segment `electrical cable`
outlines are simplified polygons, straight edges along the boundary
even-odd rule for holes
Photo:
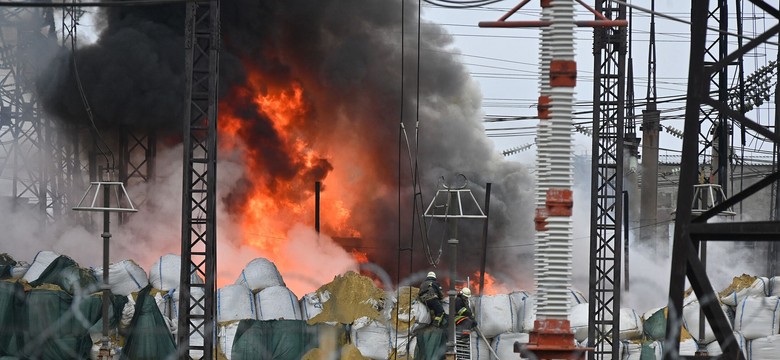
[[[436,0],[424,0],[425,2],[435,6],[440,7],[452,9],[464,9],[475,8],[493,4],[500,2],[505,0],[478,0],[458,1]]]
[[[75,36],[71,38],[71,57],[73,65],[74,76],[79,94],[95,135],[100,142],[95,141],[97,149],[106,160],[108,169],[110,171],[115,170],[115,157],[110,147],[101,136],[94,120],[94,116],[83,86],[78,69],[76,53],[76,38]],[[105,147],[105,151],[101,148],[100,143]],[[110,160],[106,153],[107,151],[110,156]]]
[[[192,3],[207,3],[207,0],[137,0],[117,1],[88,2],[67,3],[41,2],[0,1],[0,7],[38,8],[42,8],[89,7],[125,7],[148,6],[155,6]]]
[[[673,21],[689,25],[693,24],[689,21],[672,16],[659,12],[655,11],[639,6],[628,3],[624,1],[618,0],[611,0],[616,3],[641,11],[651,14]],[[727,31],[723,31],[717,28],[707,26],[707,29],[719,33],[727,34],[738,38],[742,38],[750,41],[755,39],[743,35]],[[778,43],[763,41],[764,44],[778,45]]]

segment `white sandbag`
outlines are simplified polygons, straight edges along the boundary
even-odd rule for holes
[[[264,289],[255,295],[257,317],[260,320],[278,320],[282,319],[291,320],[302,320],[301,310],[298,303],[297,298],[294,293],[284,286],[273,286]]]
[[[572,307],[570,315],[569,313],[569,318],[571,329],[574,333],[575,338],[578,342],[582,341],[588,337],[589,303],[581,303],[583,304],[578,304]],[[622,329],[622,323],[621,326]]]
[[[524,308],[524,314],[522,326],[522,332],[530,332],[534,327],[534,323],[536,319],[536,313],[535,296],[531,296],[525,299]]]
[[[231,360],[232,358],[232,347],[235,337],[239,323],[240,322],[231,322],[224,325],[219,326],[217,335],[218,337],[218,350],[226,359]]]
[[[24,273],[23,279],[28,282],[32,282],[38,279],[50,264],[61,255],[52,251],[39,251],[36,255],[29,269]]]
[[[697,342],[693,339],[688,339],[686,340],[681,342],[679,348],[679,356],[694,356],[698,349],[699,348]]]
[[[181,259],[180,255],[169,254],[159,257],[158,262],[155,262],[150,270],[149,276],[149,280],[154,288],[166,291],[178,288],[180,283]],[[205,281],[196,274],[191,274],[191,284],[203,284]]]
[[[217,318],[219,323],[223,322],[247,319],[256,319],[257,315],[255,309],[255,305],[254,296],[250,290],[244,286],[240,285],[228,285],[217,290]]]
[[[362,317],[355,321],[352,326],[350,333],[353,345],[357,348],[363,356],[372,359],[383,360],[388,359],[393,345],[393,340],[391,337],[391,333],[387,326],[378,322]]]
[[[700,320],[700,306],[698,300],[689,303],[683,307],[683,325],[694,340],[703,344],[707,344],[715,340],[715,335],[708,322],[705,318],[705,330],[702,337],[699,330],[700,326],[699,324]],[[721,304],[720,307],[727,319],[731,319],[731,314],[730,316],[731,309],[726,305]]]
[[[109,265],[109,285],[113,294],[125,296],[129,295],[134,292],[138,292],[149,284],[148,278],[146,272],[138,264],[131,260],[124,260]],[[94,276],[102,283],[103,270],[102,266],[93,269]]]
[[[474,307],[476,314],[476,320],[485,337],[493,337],[499,334],[509,332],[519,332],[523,330],[522,323],[519,322],[518,310],[520,309],[520,304],[514,304],[513,300],[517,300],[517,297],[511,297],[505,294],[481,296],[475,300]],[[527,299],[527,295],[524,299],[523,300]]]
[[[741,302],[745,298],[751,296],[763,297],[770,296],[771,280],[766,277],[757,277],[751,285],[738,291],[732,291],[725,295],[720,297],[721,302],[730,306],[735,306]]]
[[[415,319],[415,323],[413,327],[413,331],[418,325],[423,325],[430,324],[432,319],[431,320],[431,315],[429,310],[425,304],[416,300],[414,300],[411,305],[411,316]]]
[[[11,277],[14,279],[22,278],[27,272],[31,266],[29,263],[23,262],[22,262],[11,268]]]
[[[626,341],[621,341],[622,345],[621,352],[621,360],[641,360],[642,344],[634,342]]]
[[[393,348],[396,354],[400,357],[404,357],[408,354],[414,355],[417,342],[417,336],[411,335],[406,331],[400,332],[396,332],[393,330],[391,330],[391,340],[395,339],[394,343]]]
[[[747,297],[742,300],[736,308],[735,329],[743,334],[746,339],[751,340],[759,338],[778,334],[778,327],[780,323],[780,313],[778,310],[780,306],[780,300],[775,296],[770,297]]]
[[[780,356],[780,335],[774,335],[755,339],[749,342],[747,353],[748,353],[748,359],[753,360],[776,359]]]
[[[516,341],[523,344],[527,344],[529,340],[529,333],[504,333],[496,336],[492,341],[492,347],[499,359],[527,359],[525,358],[521,358],[519,353],[514,353],[514,345]]]
[[[313,292],[304,295],[299,301],[302,314],[302,319],[307,321],[317,315],[323,311],[323,302],[317,292]]]
[[[255,292],[260,291],[266,288],[274,286],[285,286],[285,284],[280,273],[274,263],[264,258],[256,258],[248,263],[237,279],[235,284],[243,285]]]
[[[635,310],[627,308],[620,308],[620,324],[619,322],[620,331],[619,336],[620,340],[629,340],[641,338],[643,331],[642,322],[641,317],[637,314]],[[606,333],[611,329],[611,325],[604,325],[604,332]]]
[[[489,343],[490,337],[485,339],[489,341],[486,343],[475,331],[470,333],[471,360],[492,360],[493,358],[490,352],[491,344]]]
[[[705,348],[709,356],[719,356],[723,353],[719,343],[716,341],[714,341],[708,344],[707,344]],[[734,334],[735,340],[744,354],[748,354],[746,350],[748,346],[748,342],[742,334],[736,331],[732,334]],[[748,357],[745,358],[748,359]]]
[[[523,291],[516,291],[509,294],[511,304],[514,308],[513,331],[517,332],[528,331],[532,330],[533,324],[529,327],[525,327],[525,319],[533,316],[533,299],[530,293]]]

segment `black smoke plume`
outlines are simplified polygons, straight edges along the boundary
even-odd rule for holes
[[[403,8],[399,0],[285,0],[233,0],[222,2],[221,95],[226,98],[232,95],[231,90],[245,86],[250,72],[259,72],[269,85],[297,82],[302,86],[312,117],[298,129],[310,143],[360,144],[356,151],[372,161],[355,172],[355,181],[372,182],[368,189],[393,189],[381,195],[366,193],[359,209],[353,209],[354,226],[360,231],[370,259],[389,271],[405,274],[432,269],[425,259],[418,222],[412,222],[413,195],[410,159],[398,128],[402,118],[420,169],[424,206],[429,202],[441,178],[454,179],[459,172],[467,176],[481,205],[486,181],[494,183],[490,214],[489,272],[529,287],[531,278],[529,255],[532,247],[520,245],[532,242],[532,180],[523,166],[502,159],[485,135],[481,121],[479,89],[460,62],[450,36],[438,25],[422,22],[421,44],[417,42],[417,3],[408,1]],[[180,133],[184,103],[183,84],[183,5],[102,9],[99,23],[104,25],[96,43],[79,48],[73,56],[64,51],[41,76],[39,88],[45,108],[61,120],[75,123],[87,121],[80,95],[75,90],[73,66],[74,58],[99,127],[110,128],[120,125],[175,134]],[[268,181],[297,174],[287,155],[274,143],[277,137],[268,119],[251,110],[241,120],[251,122],[251,131],[241,135],[249,147],[254,148],[267,166]],[[476,273],[481,255],[482,222],[464,219],[460,225],[459,273],[464,277]],[[445,225],[436,221],[427,224],[430,245],[435,255],[442,240],[446,244]],[[319,168],[305,182],[323,179],[338,165],[321,158]],[[246,187],[235,186],[228,196],[231,202],[240,202]],[[446,269],[447,245],[439,267]],[[237,114],[252,104],[237,103]],[[398,245],[415,249],[411,252],[399,252]],[[419,48],[419,79],[417,66]]]

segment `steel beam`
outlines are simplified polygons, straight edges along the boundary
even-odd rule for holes
[[[216,162],[217,154],[216,139],[217,133],[219,40],[219,0],[211,0],[207,2],[187,2],[186,7],[185,34],[185,80],[186,104],[184,118],[184,158],[182,222],[182,255],[178,336],[178,353],[180,359],[199,358],[216,359],[216,238]],[[190,280],[195,276],[203,277],[205,284],[196,284]],[[203,338],[203,344],[196,344],[190,340]],[[203,293],[194,290],[199,287]]]
[[[588,354],[588,359],[614,359],[619,357],[619,323],[622,241],[623,148],[624,144],[626,27],[621,27],[594,28],[594,78],[591,199],[590,268],[590,284],[588,346],[595,349]],[[626,7],[609,0],[598,0],[595,9],[610,19],[626,20]]]
[[[679,351],[679,335],[686,276],[698,298],[703,300],[701,304],[705,317],[711,326],[723,351],[723,358],[734,359],[744,359],[727,319],[723,315],[716,301],[707,301],[714,292],[701,261],[697,256],[701,240],[732,240],[749,241],[766,240],[777,241],[780,230],[780,222],[774,221],[759,222],[709,223],[704,222],[715,213],[715,208],[693,220],[692,215],[693,186],[698,182],[699,174],[697,167],[703,153],[699,145],[704,120],[700,119],[702,105],[707,104],[718,110],[725,121],[729,118],[771,141],[778,142],[777,134],[737,112],[724,109],[718,101],[710,97],[710,85],[713,80],[712,74],[719,74],[724,67],[721,62],[707,62],[708,51],[707,42],[707,23],[712,13],[709,9],[709,1],[701,0],[692,3],[692,16],[689,73],[681,164],[671,266],[669,300],[669,318],[667,323],[664,360],[676,359]],[[740,193],[724,201],[721,207],[738,203],[750,195],[774,182],[778,175],[773,173]],[[732,59],[746,52],[744,48],[740,48],[729,54],[721,54],[720,59]],[[776,34],[776,26],[755,39],[768,39],[767,33]],[[766,4],[758,0],[752,2],[759,6]],[[752,41],[745,46],[755,47],[756,43]],[[768,13],[773,15],[778,12],[772,8]],[[705,143],[705,148],[712,143]]]

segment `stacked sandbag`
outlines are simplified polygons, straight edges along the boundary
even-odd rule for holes
[[[498,294],[496,295],[490,295],[474,297],[473,307],[475,311],[476,319],[482,332],[486,337],[491,338],[501,333],[516,332],[521,332],[523,329],[523,324],[520,320],[524,318],[518,314],[525,313],[525,305],[528,304],[527,297],[511,296],[507,294]],[[522,302],[518,301],[522,298]]]
[[[574,334],[575,339],[579,342],[585,340],[588,336],[589,307],[589,303],[582,303],[576,305],[571,309],[571,313],[569,314],[569,318],[571,329]],[[621,324],[621,331],[622,329],[622,322]]]
[[[256,258],[248,263],[246,267],[242,271],[235,283],[235,284],[242,285],[250,289],[254,292],[260,291],[267,288],[275,286],[285,286],[285,284],[280,273],[274,263],[264,258]]]
[[[769,297],[747,297],[742,300],[736,308],[735,329],[744,335],[746,339],[751,340],[778,334],[778,327],[780,325],[780,299],[775,296]]]
[[[385,312],[386,293],[377,287],[371,278],[350,271],[344,274],[336,276],[333,281],[320,287],[316,292],[322,303],[322,311],[306,322],[311,325],[321,323],[330,323],[351,324],[363,316],[373,320],[388,321]]]
[[[218,337],[218,349],[221,355],[225,357],[228,360],[232,360],[232,347],[236,334],[238,328],[239,322],[229,322],[219,326],[217,335]]]
[[[431,323],[431,316],[429,310],[425,304],[418,301],[417,298],[419,292],[419,288],[406,286],[398,289],[397,293],[387,298],[385,307],[387,314],[383,316],[389,319],[390,325],[399,333],[404,333],[413,332],[421,327]]]
[[[720,345],[717,340],[707,344],[705,348],[709,356],[718,356],[722,355],[722,350]],[[748,346],[748,342],[745,338],[741,333],[735,331],[733,334],[737,343],[745,356],[748,352],[747,353]],[[747,356],[746,359],[750,359]]]
[[[780,355],[780,335],[769,336],[760,338],[750,341],[747,350],[747,360],[777,359]]]
[[[38,279],[49,266],[55,260],[61,255],[52,251],[39,251],[34,258],[32,263],[25,273],[23,279],[28,282],[32,282]]]
[[[526,319],[535,318],[534,309],[534,300],[530,293],[526,291],[514,291],[509,294],[510,302],[515,308],[514,314],[516,318],[514,322],[517,331],[529,332],[533,327],[533,320],[530,327],[526,327]],[[476,308],[473,305],[472,308]]]
[[[692,339],[685,340],[680,342],[679,351],[679,356],[694,356],[698,350],[699,346],[695,340],[691,338]]]
[[[751,296],[756,296],[761,297],[771,295],[770,290],[772,283],[771,279],[764,277],[756,277],[745,274],[734,278],[731,284],[725,289],[718,294],[722,303],[731,306],[735,306],[741,302],[744,298]]]
[[[13,259],[13,257],[6,253],[0,253],[0,279],[7,279],[12,277],[12,269],[17,265],[17,261]]]
[[[118,295],[127,296],[134,292],[138,292],[149,284],[147,273],[138,264],[131,260],[123,260],[116,263],[110,264],[108,269],[109,281],[109,285],[112,293]],[[98,267],[93,269],[94,276],[102,281],[103,271],[103,267]]]
[[[258,320],[302,320],[301,311],[297,298],[293,292],[284,286],[272,286],[264,289],[257,293],[255,297],[256,311]]]
[[[409,355],[414,353],[416,346],[417,338],[415,335],[408,332],[407,331],[399,332],[392,330],[392,324],[388,327],[391,329],[390,335],[392,342],[392,349],[393,353],[392,353],[390,358],[397,358],[402,359]]]
[[[649,310],[643,314],[642,318],[643,330],[645,338],[650,341],[659,341],[663,342],[665,340],[666,332],[666,326],[668,315],[667,307],[660,307]],[[692,337],[688,332],[685,327],[681,325],[680,328],[680,340],[686,340]]]
[[[257,319],[257,313],[255,310],[255,305],[254,296],[251,290],[242,285],[228,285],[217,290],[217,319],[219,323],[232,322],[245,319]]]
[[[700,306],[698,300],[694,300],[683,306],[683,324],[685,328],[694,340],[702,344],[707,344],[715,340],[715,336],[713,331],[710,326],[709,322],[705,319],[704,334],[700,334]],[[720,303],[720,307],[725,317],[729,320],[730,324],[733,320],[733,310],[728,306]]]
[[[642,342],[623,340],[625,341],[621,341],[622,346],[621,349],[621,354],[620,356],[621,360],[642,360]]]
[[[11,270],[11,277],[12,279],[16,279],[23,278],[23,277],[32,265],[28,263],[20,261]]]
[[[317,315],[322,312],[323,308],[323,302],[330,298],[330,293],[326,291],[322,294],[315,292],[306,294],[299,300],[299,304],[301,309],[302,315],[302,319],[307,321],[313,318]]]
[[[643,334],[642,320],[635,310],[627,308],[620,308],[619,335],[620,340],[631,340],[640,339]],[[611,330],[611,325],[604,325],[604,334]]]
[[[491,356],[491,348],[492,344],[484,341],[486,340],[490,341],[490,339],[483,339],[475,332],[471,332],[470,336],[471,356],[471,360],[490,360],[494,357]]]
[[[393,341],[390,330],[388,326],[378,321],[363,317],[355,321],[352,326],[350,332],[352,343],[360,352],[365,357],[371,359],[383,360],[388,358],[393,348]]]
[[[149,273],[149,281],[155,289],[166,291],[168,291],[179,288],[181,271],[181,257],[178,255],[172,254],[168,254],[160,257],[153,265]],[[190,280],[192,284],[203,284],[205,281],[196,274],[192,274]]]
[[[526,359],[519,357],[519,354],[514,352],[514,345],[517,341],[522,344],[527,344],[529,340],[529,333],[503,333],[495,337],[492,341],[491,347],[498,357],[500,359]]]

